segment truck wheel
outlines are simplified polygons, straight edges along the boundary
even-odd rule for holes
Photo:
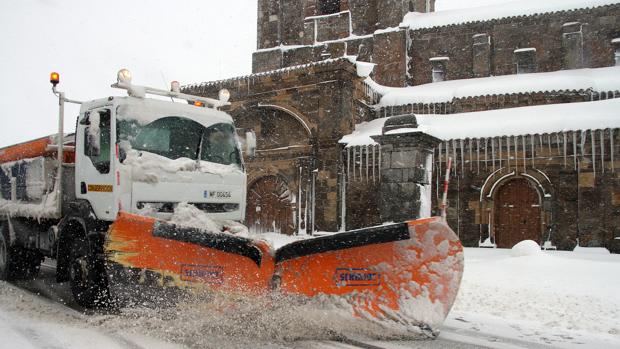
[[[78,304],[86,308],[91,308],[104,307],[109,305],[109,295],[103,262],[98,260],[89,253],[88,242],[84,237],[77,237],[73,239],[70,252],[70,259],[69,274],[72,293]]]
[[[12,279],[20,279],[22,280],[35,278],[38,275],[43,258],[40,253],[17,246],[9,247],[9,255],[11,259],[12,275]]]
[[[8,241],[8,235],[6,231],[5,224],[0,222],[0,280],[6,281],[11,279],[11,267],[9,263],[11,259],[9,253],[10,248],[10,244]]]
[[[41,254],[38,252],[26,249],[20,246],[11,246],[9,236],[8,226],[5,221],[0,227],[0,280],[6,280],[8,281],[22,279],[30,279],[35,277],[38,275],[41,263],[43,259]]]

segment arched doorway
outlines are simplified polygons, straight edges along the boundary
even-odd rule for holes
[[[541,200],[537,191],[526,178],[515,178],[507,182],[499,188],[495,198],[495,221],[494,228],[496,245],[500,248],[511,248],[520,241],[527,240],[533,240],[541,244],[541,218],[542,214],[541,207]]]
[[[248,226],[252,231],[257,233],[274,232],[290,235],[294,232],[293,211],[293,205],[291,197],[291,193],[286,182],[281,178],[277,176],[266,176],[255,181],[248,190],[248,196],[246,216],[246,222]]]

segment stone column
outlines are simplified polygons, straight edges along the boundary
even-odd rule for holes
[[[390,118],[386,123],[381,136],[373,137],[381,146],[381,180],[378,206],[382,222],[392,221],[397,222],[430,216],[431,202],[431,188],[430,181],[432,177],[432,168],[434,148],[440,143],[439,139],[417,130],[417,123],[414,115],[409,115]]]

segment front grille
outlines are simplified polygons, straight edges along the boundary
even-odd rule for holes
[[[239,204],[235,203],[189,203],[197,208],[202,211],[209,213],[220,213],[233,212],[239,210]],[[176,202],[137,202],[137,208],[140,209],[150,208],[162,213],[174,213],[175,208],[179,204]]]

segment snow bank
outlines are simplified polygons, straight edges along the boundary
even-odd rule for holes
[[[563,71],[525,74],[515,74],[481,78],[454,80],[432,83],[409,87],[388,87],[380,85],[369,78],[365,80],[375,91],[383,95],[378,106],[382,107],[420,103],[438,103],[449,102],[455,99],[479,96],[569,90],[573,90],[614,91],[620,90],[620,67],[606,67],[604,68],[568,70]]]
[[[586,247],[576,246],[573,251],[574,252],[578,253],[593,254],[599,254],[606,255],[610,254],[610,252],[607,248],[601,247]]]
[[[465,271],[462,286],[446,326],[478,334],[484,333],[491,337],[506,337],[549,345],[558,348],[620,348],[620,292],[620,278],[614,276],[620,275],[620,255],[593,255],[562,251],[544,251],[538,254],[511,259],[512,250],[465,248]]]
[[[514,257],[528,256],[539,255],[542,253],[541,248],[535,241],[529,240],[525,240],[518,243],[512,247],[511,251],[511,255]]]
[[[410,12],[404,18],[400,26],[406,26],[413,30],[473,22],[487,21],[497,19],[548,13],[604,6],[619,3],[619,0],[548,0],[544,1],[532,0],[521,0],[517,1],[503,2],[499,4],[427,13]]]

